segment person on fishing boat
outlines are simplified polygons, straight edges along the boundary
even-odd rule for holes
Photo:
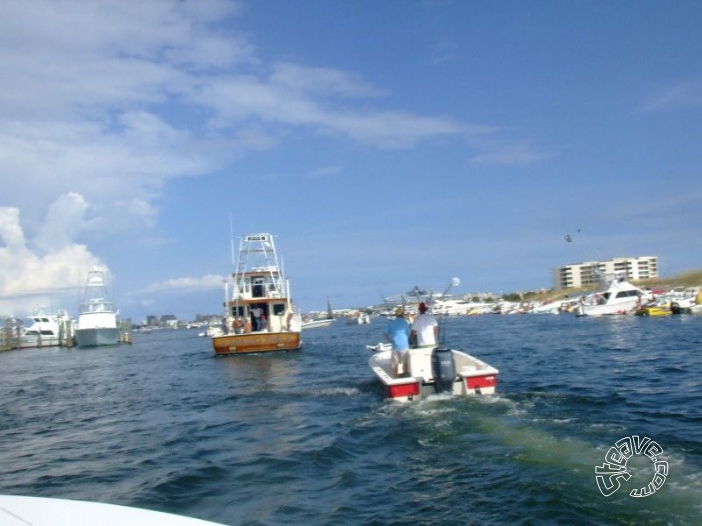
[[[412,330],[411,337],[416,339],[417,347],[435,347],[436,345],[439,327],[438,323],[433,314],[429,313],[427,305],[423,302],[418,305],[419,314],[412,324]]]
[[[409,338],[411,331],[410,325],[404,316],[405,314],[404,308],[398,307],[395,312],[395,318],[386,327],[383,333],[386,340],[392,344],[392,371],[395,378],[399,377],[401,368],[403,373],[409,373],[408,358],[409,360]]]
[[[250,310],[253,317],[253,331],[257,331],[261,330],[260,317],[263,313],[263,309],[258,305],[254,305]]]

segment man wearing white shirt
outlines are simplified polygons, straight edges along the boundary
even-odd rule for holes
[[[258,305],[255,305],[251,310],[251,314],[253,315],[254,321],[254,331],[260,331],[261,329],[261,321],[260,317],[263,313],[263,309]]]
[[[418,308],[420,314],[417,316],[412,325],[412,336],[416,338],[418,348],[425,347],[435,347],[439,328],[438,323],[433,315],[427,312],[427,305],[423,302],[420,303]]]

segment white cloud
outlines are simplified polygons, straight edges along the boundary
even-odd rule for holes
[[[0,210],[0,237],[6,246],[6,249],[0,249],[0,257],[4,254],[3,250],[11,251],[23,248],[25,244],[25,239],[23,231],[19,223],[19,209],[3,207]]]
[[[524,142],[518,142],[511,144],[503,144],[494,146],[488,151],[476,155],[469,159],[469,163],[473,165],[494,165],[517,166],[524,166],[536,163],[550,158],[553,156],[550,152],[541,151]]]
[[[85,213],[89,205],[81,195],[72,192],[62,196],[56,201],[50,205],[46,220],[43,226],[36,236],[35,245],[46,254],[59,249],[71,244],[83,226]]]
[[[407,148],[421,141],[446,136],[460,138],[493,133],[493,127],[465,124],[448,117],[436,117],[416,115],[408,112],[366,109],[362,110],[354,109],[349,102],[336,100],[337,96],[356,98],[362,96],[378,96],[382,93],[339,71],[310,68],[294,68],[288,65],[283,73],[277,68],[269,78],[246,75],[212,78],[193,98],[193,102],[214,108],[217,117],[210,122],[214,126],[225,128],[235,122],[248,122],[255,120],[286,126],[306,127],[319,132],[337,134],[381,148]]]
[[[309,175],[312,178],[326,178],[330,176],[336,176],[342,172],[342,166],[338,165],[330,165],[326,166],[320,167],[312,171]]]
[[[495,129],[467,124],[450,117],[421,115],[382,106],[390,91],[374,86],[355,72],[283,62],[264,64],[253,44],[235,30],[240,4],[225,0],[152,0],[145,3],[111,0],[10,0],[3,2],[0,20],[0,149],[0,171],[4,183],[0,201],[4,247],[0,256],[0,296],[27,294],[74,285],[97,259],[82,241],[129,231],[148,238],[158,218],[157,200],[172,179],[198,176],[221,170],[244,152],[274,148],[291,128],[338,137],[380,148],[407,148],[436,137],[463,140],[494,134]],[[168,282],[164,289],[207,285],[207,278]]]
[[[42,305],[54,308],[70,309],[75,307],[89,267],[100,264],[99,258],[90,253],[86,246],[72,242],[64,232],[70,232],[70,225],[54,243],[44,245],[42,251],[34,251],[29,248],[20,221],[20,214],[18,208],[0,207],[0,240],[5,245],[0,248],[0,314],[24,315],[30,310]],[[83,203],[80,196],[72,195],[59,200],[48,215],[47,221],[61,221],[65,225],[80,223],[80,213]],[[41,229],[45,236],[52,230],[47,222]]]
[[[336,95],[347,97],[376,97],[389,95],[389,91],[379,89],[371,85],[354,73],[329,68],[307,67],[290,63],[279,63],[274,65],[269,80],[271,85],[278,86],[287,91],[305,95],[315,93],[326,98]]]
[[[165,281],[151,284],[144,291],[148,293],[159,292],[172,292],[176,293],[185,291],[204,290],[215,288],[224,288],[225,277],[218,275],[207,275],[199,278],[191,278],[187,277],[170,279]]]
[[[687,82],[671,87],[654,97],[645,105],[645,109],[651,111],[656,111],[670,109],[692,107],[702,107],[702,82],[697,82]]]
[[[92,216],[82,230],[86,235],[99,226],[104,236],[116,228],[144,230],[153,224],[157,211],[153,204],[169,180],[217,171],[244,151],[273,148],[290,127],[305,128],[315,132],[339,136],[383,148],[405,148],[435,137],[463,137],[493,132],[445,117],[423,116],[401,111],[354,107],[356,103],[388,97],[389,91],[374,86],[352,71],[279,62],[266,66],[256,55],[256,48],[234,31],[232,21],[241,13],[239,4],[224,0],[191,1],[159,0],[139,3],[102,0],[87,3],[77,0],[19,0],[4,2],[0,26],[0,106],[0,172],[12,182],[0,203],[21,208],[27,230],[31,235],[51,202],[70,192],[80,193],[92,206]]]

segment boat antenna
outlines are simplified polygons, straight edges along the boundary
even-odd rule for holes
[[[578,243],[578,247],[583,253],[585,260],[601,262],[605,259],[589,245],[582,235],[581,229],[578,228],[576,232],[580,242],[585,242],[588,246],[589,253],[585,248]],[[593,274],[599,279],[604,279],[604,276],[598,264],[598,268],[593,268],[592,270]],[[575,236],[571,236],[570,234],[566,234],[564,238],[567,243],[574,243],[576,240]]]
[[[439,332],[437,344],[441,347],[443,347],[445,338],[445,332],[446,321],[448,314],[448,310],[444,310],[441,317],[441,321],[439,324]],[[441,298],[445,297],[448,292],[452,287],[456,287],[460,285],[460,279],[457,277],[453,277],[441,296]]]
[[[224,290],[224,308],[225,318],[227,318],[229,314],[229,310],[228,303],[229,299],[228,284],[228,280],[224,279],[222,279],[223,286]]]
[[[440,297],[442,298],[446,296],[446,295],[452,287],[456,287],[460,285],[460,279],[457,277],[453,277],[448,285]]]
[[[578,245],[580,249],[583,253],[586,259],[596,259],[599,261],[603,260],[602,256],[596,251],[594,250],[583,236],[580,228],[576,230],[577,238],[575,236],[571,236],[569,233],[564,236],[565,241],[568,243],[573,243],[577,240],[579,241]],[[581,244],[582,243],[586,243],[589,254]]]
[[[437,343],[438,347],[443,348],[445,339],[446,330],[445,330],[448,313],[447,311],[444,311],[440,318],[438,339]]]
[[[234,237],[233,229],[233,225],[232,216],[230,212],[230,249],[231,255],[232,267],[234,267],[235,263]]]

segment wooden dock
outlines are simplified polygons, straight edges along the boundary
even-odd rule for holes
[[[120,320],[119,343],[132,344],[132,324],[130,319]]]

